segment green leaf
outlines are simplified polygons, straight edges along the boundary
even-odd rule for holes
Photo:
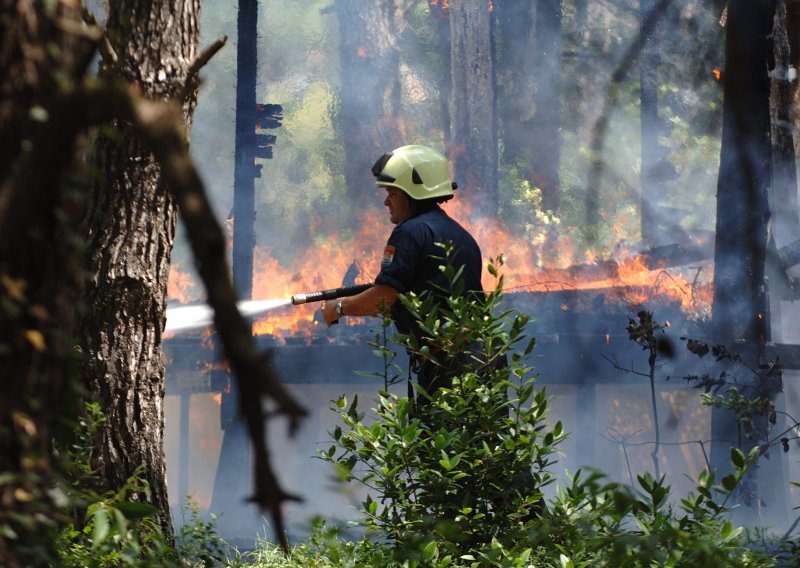
[[[110,531],[110,524],[108,518],[107,512],[104,505],[100,504],[94,511],[93,519],[92,548],[96,549],[104,542]]]
[[[422,555],[423,561],[428,562],[433,559],[437,552],[438,548],[436,541],[431,541],[423,548]]]
[[[724,488],[729,491],[733,491],[737,484],[737,478],[732,474],[728,474],[730,475],[725,476],[721,481]]]
[[[419,430],[412,424],[403,431],[402,437],[404,441],[408,444],[412,444],[417,438],[419,434]]]
[[[743,452],[739,449],[734,447],[735,448],[731,448],[730,457],[733,464],[739,469],[743,469],[745,465],[745,456]]]
[[[529,355],[533,350],[536,344],[536,339],[532,338],[529,342],[524,351],[524,355]]]
[[[118,509],[122,512],[126,519],[133,520],[138,520],[150,516],[154,516],[158,514],[158,509],[146,503],[123,501],[116,505]]]
[[[347,411],[347,415],[351,417],[354,421],[358,421],[358,417],[357,406],[358,398],[357,394],[354,395],[352,403]]]

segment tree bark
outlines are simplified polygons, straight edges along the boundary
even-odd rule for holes
[[[800,237],[800,216],[798,210],[798,195],[794,133],[797,127],[798,116],[795,104],[797,89],[797,78],[790,75],[797,72],[797,66],[800,62],[800,40],[797,36],[800,31],[800,5],[795,2],[788,3],[781,1],[778,6],[778,14],[775,19],[774,42],[775,60],[771,93],[771,102],[774,182],[770,198],[770,208],[772,212],[771,235],[777,248],[787,245]]]
[[[447,154],[454,161],[455,179],[464,190],[475,196],[473,203],[488,215],[495,216],[498,209],[498,183],[497,178],[498,156],[497,130],[495,116],[494,78],[491,15],[488,0],[465,0],[450,4],[451,70],[453,95],[452,112],[452,145]]]
[[[64,173],[73,165],[76,143],[74,133],[77,114],[65,100],[70,85],[86,72],[95,43],[90,34],[75,34],[82,29],[80,11],[67,3],[54,4],[2,0],[0,8],[0,124],[0,256],[0,381],[4,385],[0,405],[0,528],[0,565],[11,567],[56,563],[55,534],[62,522],[61,506],[52,489],[59,477],[60,463],[52,457],[53,438],[68,439],[77,410],[76,352],[71,338],[80,304],[81,248],[74,228],[82,215],[82,192],[79,183]]]
[[[344,142],[346,158],[343,169],[349,200],[356,210],[353,219],[361,219],[357,211],[380,206],[382,198],[370,199],[366,191],[375,185],[370,168],[380,155],[406,143],[406,134],[400,120],[401,101],[400,96],[398,41],[403,29],[403,20],[396,0],[381,0],[370,3],[368,10],[360,0],[338,0],[336,7],[340,29],[341,84],[339,90],[339,107],[336,120],[341,138]]]
[[[764,342],[769,340],[769,319],[765,278],[767,226],[769,217],[768,190],[772,182],[772,160],[770,130],[770,79],[768,74],[771,64],[773,46],[771,36],[775,7],[775,0],[733,0],[728,2],[726,34],[722,144],[717,192],[713,317],[712,324],[715,341],[732,346],[752,368],[756,368]],[[711,464],[722,472],[729,471],[729,447],[739,443],[736,420],[727,413],[715,412],[712,416],[712,439]]]
[[[664,185],[658,174],[658,167],[663,158],[659,140],[662,130],[658,114],[658,70],[660,62],[659,21],[660,14],[656,10],[656,0],[640,0],[640,34],[639,41],[640,45],[639,62],[640,73],[641,159],[641,198],[640,213],[641,239],[645,246],[652,246],[658,243],[658,239],[664,228],[659,226],[657,212],[658,202],[664,194]]]
[[[164,362],[161,345],[166,305],[166,288],[177,215],[175,203],[161,178],[160,167],[129,124],[119,123],[113,136],[101,136],[96,142],[95,163],[102,175],[93,188],[92,207],[87,218],[89,277],[84,294],[88,309],[82,320],[80,338],[85,354],[82,372],[92,397],[100,402],[107,419],[99,433],[97,462],[104,489],[119,489],[140,465],[144,468],[143,476],[150,485],[151,495],[139,497],[160,509],[162,526],[168,535],[172,534],[167,494],[163,443],[164,427]],[[108,26],[109,39],[119,59],[114,69],[104,69],[137,86],[143,94],[157,100],[181,94],[191,62],[197,56],[199,0],[132,0],[111,3]],[[188,125],[194,105],[191,101],[184,109]]]
[[[496,64],[498,115],[500,120],[504,162],[518,166],[521,175],[535,186],[533,167],[533,157],[537,149],[532,130],[532,122],[538,110],[535,99],[538,77],[536,73],[535,50],[534,15],[532,2],[498,2],[495,8],[498,27],[498,40]]]
[[[538,0],[536,7],[535,41],[536,45],[536,69],[535,74],[537,83],[535,101],[536,112],[533,118],[532,133],[537,151],[531,155],[534,173],[534,184],[542,190],[542,209],[556,211],[560,201],[560,180],[559,171],[561,150],[560,137],[561,83],[562,25],[562,12],[560,0]]]

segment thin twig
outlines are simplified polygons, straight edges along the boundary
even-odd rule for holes
[[[83,19],[88,25],[99,30],[100,30],[101,36],[98,46],[99,51],[103,60],[110,67],[117,67],[119,59],[108,38],[102,28],[97,22],[96,18],[93,12],[87,8],[84,8],[83,13]]]
[[[211,58],[225,46],[227,42],[227,36],[221,36],[202,51],[200,55],[191,63],[187,71],[187,75],[182,89],[177,97],[179,101],[185,101],[198,88],[199,84],[198,75],[201,69],[209,62]]]

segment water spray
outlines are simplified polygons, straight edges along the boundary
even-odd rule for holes
[[[168,307],[167,314],[166,332],[178,332],[207,327],[213,322],[213,309],[207,304],[185,306]],[[237,303],[237,307],[243,317],[251,317],[258,316],[275,309],[287,306],[292,302],[286,299],[270,299],[268,300],[245,300]]]
[[[294,295],[289,299],[250,300],[237,302],[237,306],[241,314],[245,317],[254,317],[291,304],[297,305],[334,299],[356,295],[374,286],[373,283],[359,285],[345,286],[339,288]],[[177,332],[206,327],[213,323],[213,309],[207,304],[185,306],[168,307],[167,314],[166,332]]]

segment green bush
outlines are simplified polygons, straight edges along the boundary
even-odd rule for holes
[[[156,508],[136,500],[134,496],[149,494],[149,487],[139,468],[134,472],[123,487],[116,491],[96,492],[97,473],[92,469],[91,458],[94,451],[93,434],[105,419],[98,404],[87,403],[80,419],[72,445],[63,451],[68,479],[63,488],[70,504],[70,520],[59,534],[57,544],[59,556],[58,566],[82,568],[127,566],[163,568],[183,566],[219,566],[225,558],[226,545],[215,533],[213,515],[211,521],[202,522],[196,505],[189,501],[190,522],[184,524],[177,538],[177,548],[171,544],[171,535],[163,535]]]
[[[453,292],[442,307],[429,295],[400,297],[403,303],[420,322],[424,338],[401,337],[399,342],[415,356],[425,357],[444,369],[460,361],[450,387],[426,393],[416,384],[417,401],[381,390],[372,419],[366,420],[356,398],[350,403],[342,396],[334,404],[345,426],[334,429],[332,446],[321,457],[335,465],[345,481],[356,480],[370,489],[361,507],[365,526],[395,544],[401,558],[428,565],[491,549],[495,542],[505,546],[519,541],[544,507],[541,489],[554,480],[545,469],[551,464],[556,445],[565,437],[559,422],[551,428],[546,425],[547,399],[544,391],[534,392],[534,379],[523,358],[534,348],[534,341],[525,341],[526,314],[499,311],[502,294],[502,278],[498,278],[497,288],[481,298],[463,293],[459,272],[444,260],[441,268],[448,276]],[[494,264],[489,269],[497,275]]]
[[[361,503],[362,523],[373,537],[392,546],[397,566],[486,566],[597,567],[705,566],[748,567],[777,565],[769,553],[749,541],[747,535],[725,518],[729,498],[758,457],[756,449],[747,456],[737,449],[730,454],[735,471],[716,485],[713,473],[701,473],[693,492],[673,505],[664,476],[639,475],[637,488],[607,481],[601,472],[582,469],[546,504],[541,490],[554,481],[548,470],[557,444],[565,437],[559,422],[548,428],[546,393],[534,391],[534,379],[524,359],[535,346],[524,335],[526,315],[500,309],[503,279],[485,298],[462,293],[459,272],[443,260],[441,268],[448,276],[453,292],[444,306],[438,306],[432,297],[401,296],[401,300],[421,324],[423,338],[399,337],[399,343],[413,355],[434,360],[444,371],[460,360],[450,386],[427,394],[416,384],[416,401],[382,390],[368,419],[356,400],[337,399],[333,409],[344,423],[332,432],[333,444],[320,457],[334,465],[344,481],[357,481],[368,488],[367,498]],[[343,548],[328,540],[327,559],[332,549],[355,551],[369,540]],[[379,355],[386,357],[392,351],[384,344],[377,344]],[[385,364],[387,385],[390,366]]]
[[[580,470],[566,487],[560,487],[545,518],[532,536],[536,542],[549,541],[560,562],[580,566],[637,567],[662,566],[686,566],[763,567],[775,565],[769,555],[749,546],[742,529],[725,519],[726,504],[731,494],[757,458],[757,448],[747,456],[737,449],[731,451],[734,472],[722,479],[721,485],[716,485],[713,473],[703,472],[695,483],[695,490],[682,499],[677,508],[669,503],[670,489],[664,482],[664,477],[657,479],[649,474],[638,476],[638,489],[604,480],[603,474],[593,470]]]

